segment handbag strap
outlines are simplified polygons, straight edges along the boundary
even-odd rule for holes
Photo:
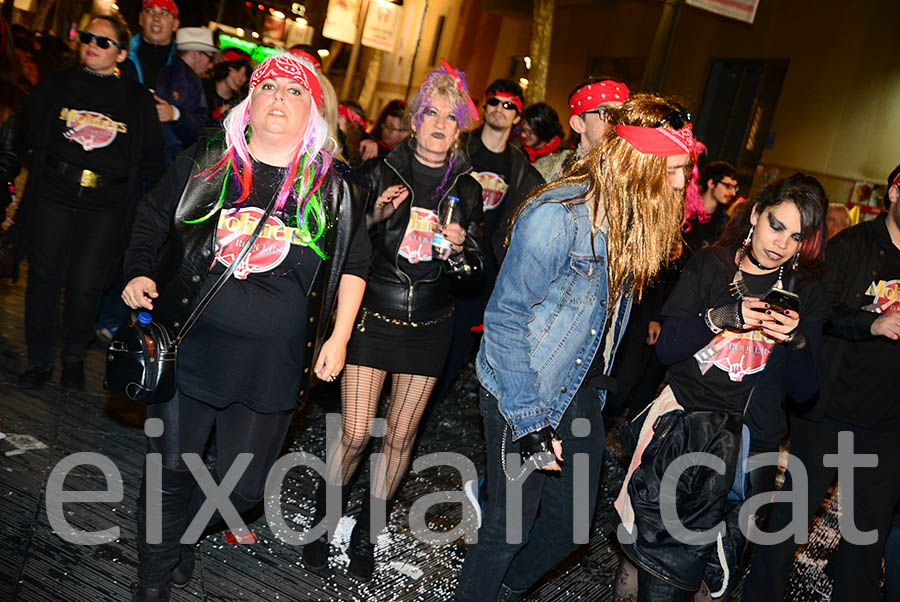
[[[277,195],[273,195],[262,217],[257,224],[245,245],[231,263],[206,294],[195,307],[176,336],[172,343],[172,347],[176,349],[187,333],[196,322],[207,306],[233,273],[237,266],[248,254],[259,237],[273,211]]]

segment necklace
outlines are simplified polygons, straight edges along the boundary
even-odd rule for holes
[[[733,297],[739,300],[749,297],[755,296],[748,288],[743,278],[743,274],[741,268],[742,261],[746,253],[746,247],[742,247],[739,253],[737,264],[737,269],[733,278],[729,285],[729,289]],[[779,267],[778,276],[773,288],[784,289],[782,280],[784,265]],[[751,260],[751,262],[758,267],[760,267],[757,263]]]
[[[83,71],[95,77],[102,78],[109,78],[118,76],[115,69],[109,73],[102,73],[96,72],[91,70],[86,67],[82,67]]]
[[[746,256],[749,261],[757,268],[763,270],[767,270],[771,269],[764,266],[756,259],[752,251],[752,249],[748,249]]]

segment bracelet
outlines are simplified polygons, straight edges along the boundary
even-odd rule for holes
[[[725,330],[717,326],[713,322],[711,316],[712,308],[708,308],[703,315],[706,326],[715,334],[719,334]]]

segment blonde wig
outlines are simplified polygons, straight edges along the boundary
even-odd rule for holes
[[[554,199],[546,202],[584,203],[589,207],[594,229],[607,229],[607,252],[609,299],[618,299],[627,285],[639,301],[645,287],[650,283],[668,261],[669,253],[680,236],[684,207],[684,191],[675,189],[669,184],[666,157],[640,153],[610,127],[602,141],[568,169],[562,177],[535,190],[527,202],[518,210],[516,217],[538,196],[568,186],[587,186],[586,192],[580,197]],[[634,95],[618,109],[611,112],[610,122],[652,128],[680,106],[675,102],[652,94],[640,93]],[[616,304],[608,303],[610,312]],[[667,122],[660,127],[671,128]]]

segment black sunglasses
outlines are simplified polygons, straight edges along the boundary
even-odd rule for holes
[[[85,31],[78,31],[78,37],[80,42],[86,45],[91,43],[91,41],[95,41],[98,48],[105,50],[109,48],[111,45],[121,50],[123,49],[123,46],[107,37],[98,35]]]
[[[518,111],[517,106],[513,102],[507,101],[503,101],[495,97],[486,100],[486,106],[493,106],[502,105],[502,108],[508,110],[514,110]]]
[[[673,110],[665,117],[659,120],[654,126],[658,128],[667,123],[673,128],[677,130],[692,122],[692,114],[682,107]]]

